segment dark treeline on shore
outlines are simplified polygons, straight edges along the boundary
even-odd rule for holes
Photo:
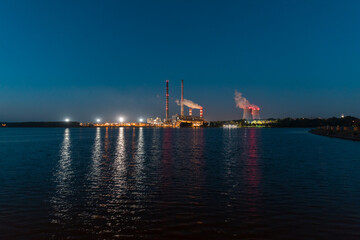
[[[344,126],[348,127],[357,126],[360,124],[360,120],[359,119],[354,117],[348,116],[349,117],[340,118],[332,117],[334,118],[322,119],[317,118],[315,119],[309,119],[305,118],[291,119],[292,118],[279,119],[276,123],[272,124],[272,127],[309,127],[330,126]]]
[[[251,121],[239,120],[223,121],[219,121],[209,122],[209,127],[221,127],[224,125],[236,125],[239,127],[253,127],[257,126],[262,127],[285,128],[311,128],[325,126],[344,126],[349,127],[356,126],[360,126],[360,119],[350,116],[342,118],[338,118],[334,117],[326,119],[318,118],[313,119],[305,118],[293,118],[275,119],[271,119]]]

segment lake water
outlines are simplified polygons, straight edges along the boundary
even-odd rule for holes
[[[0,239],[218,239],[360,239],[360,142],[355,142],[318,136],[308,133],[308,129],[176,129],[126,128],[56,129],[4,128],[0,130]]]

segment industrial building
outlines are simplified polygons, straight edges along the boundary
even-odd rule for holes
[[[166,80],[166,97],[165,116],[164,125],[175,127],[199,127],[203,125],[205,121],[203,115],[203,107],[202,107],[197,104],[193,104],[195,108],[199,109],[199,116],[193,116],[193,108],[189,107],[189,114],[185,116],[184,105],[185,100],[184,97],[184,80],[181,80],[181,91],[180,110],[180,114],[174,114],[170,120],[169,115],[170,117],[169,110],[169,80]],[[187,100],[187,102],[191,102],[192,103],[191,101]]]
[[[177,114],[172,116],[172,122],[175,128],[176,127],[199,127],[203,125],[204,123],[205,122],[203,117],[196,116],[180,115]]]
[[[153,118],[149,118],[147,119],[147,123],[153,125],[162,125],[163,123],[163,121],[158,117],[154,119]]]
[[[176,114],[171,117],[170,118],[169,99],[169,80],[166,80],[165,109],[165,117],[163,120],[159,117],[153,118],[148,118],[146,123],[150,126],[159,127],[200,127],[204,125],[205,121],[203,116],[204,112],[203,107],[189,100],[184,99],[184,80],[181,80],[181,99],[178,104],[180,105],[180,114]],[[199,116],[193,116],[193,109],[199,109]],[[189,108],[188,115],[186,115],[184,110],[185,106]]]

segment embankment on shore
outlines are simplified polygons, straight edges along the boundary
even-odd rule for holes
[[[81,127],[80,122],[75,122],[71,121],[71,122],[60,121],[57,121],[53,122],[9,122],[1,123],[0,127],[15,128],[70,128]]]
[[[338,138],[356,141],[360,141],[360,128],[358,127],[354,127],[328,126],[323,126],[315,129],[310,130],[310,133],[316,134],[318,135],[336,138]]]

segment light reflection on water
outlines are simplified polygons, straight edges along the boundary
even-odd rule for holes
[[[137,184],[137,188],[141,191],[139,193],[140,195],[143,191],[140,190],[140,189],[144,187],[145,186],[144,182],[145,176],[144,167],[145,155],[144,144],[143,127],[140,127],[138,130],[137,146],[136,149],[135,159],[136,173],[135,173]]]
[[[261,199],[259,195],[259,187],[261,179],[261,173],[259,167],[259,158],[258,154],[259,144],[260,144],[258,139],[260,132],[255,129],[248,129],[249,133],[248,138],[245,156],[247,156],[246,160],[244,164],[244,174],[243,172],[244,177],[246,198],[246,202],[248,207],[248,220],[254,223],[259,215],[258,214],[260,201]]]
[[[360,209],[358,203],[360,199],[360,162],[357,157],[360,153],[357,143],[324,138],[306,133],[302,130],[272,129],[168,129],[120,128],[70,129],[57,129],[50,133],[57,142],[52,142],[45,155],[43,147],[35,145],[31,148],[19,147],[26,143],[19,138],[18,153],[0,159],[8,162],[0,168],[0,177],[4,176],[0,189],[7,189],[0,201],[0,224],[11,220],[11,226],[18,224],[16,219],[28,219],[29,224],[11,232],[0,232],[7,239],[14,239],[14,233],[26,235],[37,234],[34,238],[57,239],[73,238],[78,239],[148,238],[161,239],[321,239],[341,235],[343,239],[357,239],[360,225]],[[33,171],[34,167],[41,169],[43,175],[50,175],[48,182],[39,173],[37,185],[31,185],[22,178],[26,172]],[[47,156],[53,156],[36,165],[39,160],[26,159],[29,164],[13,165],[18,161],[15,156],[28,156],[29,150],[34,156],[37,152]],[[41,186],[47,191],[18,194],[21,189],[14,187],[12,195],[7,185],[22,186],[36,190]],[[35,199],[35,195],[43,201],[35,203],[37,213],[23,205],[24,197]],[[338,151],[340,145],[343,151]]]
[[[126,176],[126,163],[125,163],[127,155],[125,150],[126,144],[124,133],[124,128],[120,126],[118,136],[117,145],[115,157],[114,166],[115,171],[114,172],[115,186],[114,190],[116,193],[118,197],[123,195],[126,189],[125,174]]]
[[[54,180],[56,185],[55,192],[55,196],[51,200],[52,207],[54,208],[54,219],[51,221],[55,223],[71,220],[71,210],[73,203],[69,198],[73,193],[74,190],[72,186],[73,184],[74,173],[72,168],[71,147],[71,143],[70,128],[65,128],[63,136],[63,141],[60,147],[60,151],[59,153],[60,157],[58,162],[57,169],[54,174]]]
[[[100,178],[100,167],[102,156],[102,147],[101,134],[101,130],[98,126],[98,128],[96,128],[96,134],[94,142],[92,151],[91,164],[91,171],[89,177],[88,176],[89,181],[92,181],[95,186],[98,184],[99,184]]]

